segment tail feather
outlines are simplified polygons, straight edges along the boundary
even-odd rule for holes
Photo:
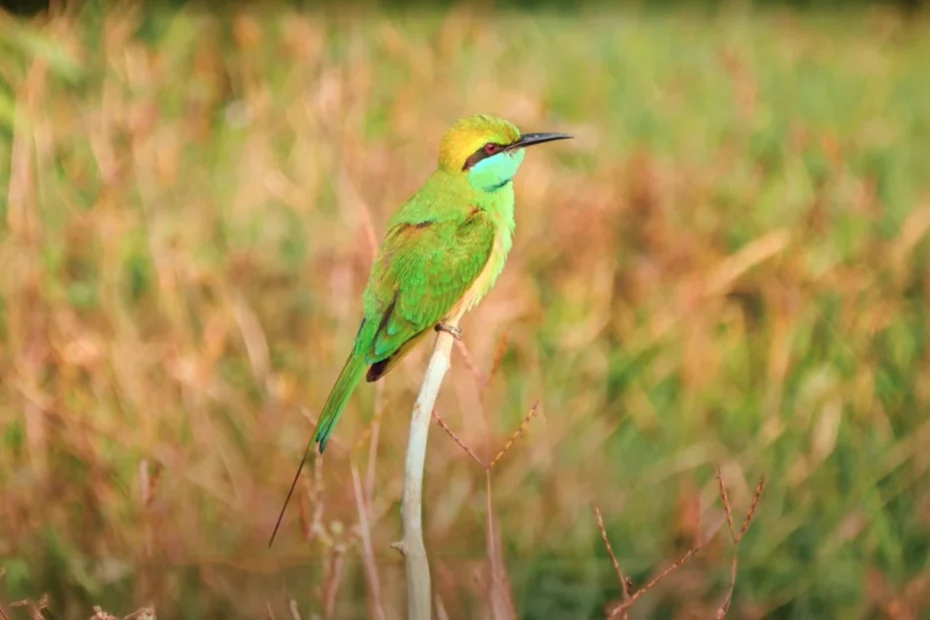
[[[365,371],[367,365],[363,354],[353,352],[347,360],[324,406],[316,427],[314,434],[308,443],[280,513],[268,546],[272,545],[287,506],[296,487],[297,482],[314,444],[319,442],[319,451],[321,455],[324,451],[328,440],[352,393],[360,381]]]
[[[323,454],[327,442],[347,403],[349,398],[360,381],[367,365],[363,354],[358,354],[353,352],[347,360],[324,406],[318,422],[316,430],[308,446],[308,450],[315,443],[319,443],[319,452]]]

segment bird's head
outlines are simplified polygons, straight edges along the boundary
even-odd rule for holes
[[[515,175],[523,160],[525,147],[550,141],[571,138],[569,135],[557,133],[537,133],[521,134],[517,127],[504,119],[489,115],[472,115],[459,120],[445,135],[441,141],[439,155],[439,167],[447,172],[466,176],[474,188],[486,191],[494,191],[507,185]]]

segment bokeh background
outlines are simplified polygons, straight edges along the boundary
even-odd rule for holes
[[[400,538],[399,502],[409,414],[431,346],[425,343],[379,386],[363,385],[353,398],[321,466],[307,469],[273,548],[266,544],[300,454],[357,329],[362,288],[386,219],[432,171],[441,133],[460,116],[482,111],[503,115],[527,131],[565,131],[578,138],[531,150],[517,179],[518,221],[515,248],[495,291],[462,322],[473,373],[457,348],[436,410],[482,459],[502,445],[538,399],[539,414],[491,473],[494,540],[488,547],[486,474],[434,423],[425,476],[425,524],[440,618],[492,617],[489,554],[499,554],[516,618],[599,618],[622,594],[591,511],[598,504],[621,567],[638,587],[705,537],[715,535],[699,555],[636,603],[632,618],[711,618],[727,593],[732,548],[721,519],[714,465],[721,465],[737,520],[747,510],[760,475],[768,483],[741,549],[731,618],[930,618],[930,65],[930,26],[924,9],[887,4],[821,7],[738,4],[650,7],[449,5],[441,6],[155,5],[57,2],[50,13],[0,18],[0,610],[12,617],[27,617],[13,602],[45,596],[55,618],[89,618],[94,604],[121,616],[150,603],[164,618],[303,617],[405,617],[403,562],[389,544]],[[479,380],[497,361],[500,367],[485,389]]]

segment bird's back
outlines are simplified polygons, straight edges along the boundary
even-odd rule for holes
[[[484,263],[481,269],[473,274],[472,280],[455,309],[467,312],[486,295],[501,273],[512,245],[515,226],[514,211],[515,200],[512,183],[494,192],[479,191],[471,186],[466,178],[439,170],[432,175],[423,186],[389,221],[389,231],[397,226],[409,225],[426,227],[440,224],[444,235],[439,244],[431,249],[436,261],[443,261],[445,255],[467,253]]]

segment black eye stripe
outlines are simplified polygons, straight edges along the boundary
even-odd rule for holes
[[[482,160],[486,158],[500,153],[503,149],[502,145],[495,143],[488,143],[490,144],[494,144],[495,148],[490,153],[486,151],[488,144],[486,144],[481,147],[470,156],[467,159],[463,167],[463,171],[469,169]]]

